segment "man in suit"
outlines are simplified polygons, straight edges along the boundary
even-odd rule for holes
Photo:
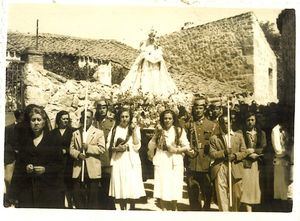
[[[222,211],[229,211],[229,177],[228,166],[231,162],[231,172],[230,176],[232,176],[232,211],[238,211],[240,206],[240,201],[242,190],[243,165],[242,160],[252,151],[246,149],[245,142],[241,133],[236,133],[232,131],[228,131],[228,123],[232,124],[228,120],[227,115],[222,115],[219,119],[220,133],[219,135],[215,135],[210,138],[210,146],[209,155],[214,161],[211,168],[211,176],[212,180],[214,180],[218,204],[219,210]],[[228,140],[230,137],[230,146],[228,146]]]
[[[99,208],[99,199],[98,195],[100,186],[101,170],[101,162],[100,157],[105,151],[105,141],[103,131],[96,128],[92,125],[93,119],[93,113],[91,110],[87,110],[85,114],[84,110],[81,114],[81,118],[80,121],[82,126],[78,130],[74,131],[72,137],[70,147],[70,155],[74,158],[73,171],[72,178],[76,180],[74,180],[74,201],[76,208],[88,209],[95,209]],[[83,127],[86,113],[86,132]],[[84,161],[84,169],[82,167]]]
[[[192,210],[209,210],[210,208],[212,187],[210,177],[209,171],[211,159],[209,155],[209,139],[215,132],[217,124],[209,120],[204,116],[205,107],[206,101],[202,98],[196,98],[194,101],[192,111],[192,117],[190,121],[184,125],[187,131],[187,135],[191,145],[195,149],[198,154],[195,156],[188,157],[188,166],[187,170],[188,184],[188,189],[190,208]],[[199,202],[199,197],[200,191],[204,201],[203,209],[201,203],[201,198]]]
[[[109,155],[108,151],[107,151],[102,155],[101,160],[102,171],[101,184],[102,186],[99,198],[100,200],[100,205],[101,209],[111,210],[115,210],[115,204],[113,198],[109,196],[109,189],[111,173],[111,169]],[[114,124],[114,120],[108,117],[108,103],[104,98],[96,102],[96,107],[95,120],[93,124],[96,128],[101,129],[104,133],[105,141],[106,146],[107,144],[107,137],[109,132],[113,126]]]

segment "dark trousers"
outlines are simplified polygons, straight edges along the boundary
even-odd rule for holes
[[[100,187],[100,179],[94,179],[86,178],[85,177],[84,182],[81,182],[80,178],[74,180],[74,187],[73,191],[74,201],[75,207],[79,209],[99,209],[99,195],[98,195]]]
[[[111,174],[109,173],[104,172],[102,173],[101,184],[102,187],[99,195],[100,204],[100,208],[104,210],[115,210],[115,203],[113,197],[110,197],[109,194],[110,178]]]
[[[73,208],[74,203],[73,190],[73,181],[74,181],[73,179],[69,177],[67,179],[65,176],[64,181],[64,195],[66,198],[68,203],[68,207],[66,208]],[[65,205],[64,206],[65,208]]]
[[[212,185],[209,173],[205,172],[189,171],[187,175],[188,179],[188,193],[189,197],[190,209],[193,211],[205,210],[209,210],[210,208],[212,192]],[[203,197],[204,202],[204,206],[202,208],[201,202],[201,198],[199,198],[199,196]],[[195,184],[195,180],[197,184],[199,185]]]

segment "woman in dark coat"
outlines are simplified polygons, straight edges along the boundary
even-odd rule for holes
[[[59,174],[62,169],[62,155],[58,148],[51,145],[49,134],[49,129],[47,126],[47,114],[41,107],[35,106],[29,111],[29,125],[27,128],[27,132],[24,131],[24,135],[20,140],[20,146],[21,146],[19,154],[19,188],[18,195],[19,207],[34,208],[57,208],[61,207],[59,199],[60,199],[60,194],[61,179],[59,178]]]
[[[73,185],[72,177],[73,165],[73,158],[70,157],[69,150],[71,140],[73,131],[74,131],[70,126],[70,120],[69,113],[66,111],[61,111],[57,113],[55,121],[56,127],[56,128],[51,131],[50,134],[53,145],[59,149],[63,155],[63,169],[61,172],[61,177],[62,181],[64,184],[62,188],[63,193],[61,201],[62,199],[64,202],[64,197],[66,197],[68,203],[67,207],[72,209],[73,201],[72,193]]]

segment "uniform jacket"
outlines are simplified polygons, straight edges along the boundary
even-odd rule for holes
[[[209,150],[209,139],[212,135],[216,134],[216,130],[218,126],[217,124],[211,121],[204,117],[200,122],[196,122],[192,121],[188,122],[185,127],[187,131],[187,137],[191,144],[191,148],[192,147],[198,150],[198,155],[194,158],[189,158],[189,166],[188,166],[190,170],[200,172],[208,172],[210,166],[211,160],[211,159],[206,148]],[[191,135],[191,129],[195,130],[194,134],[193,132]],[[197,142],[196,140],[195,133],[197,134]]]
[[[247,152],[245,142],[242,134],[238,133],[231,132],[231,137],[230,135],[231,143],[231,151],[236,155],[236,159],[232,162],[232,176],[236,179],[242,178],[243,174],[243,165],[242,161],[249,153]],[[227,146],[226,142],[222,134],[218,134],[220,135],[215,135],[210,138],[210,147],[209,154],[210,156],[214,161],[212,165],[211,171],[211,175],[212,179],[215,179],[221,165],[228,162],[225,156],[225,150],[228,149]]]
[[[114,125],[114,120],[110,118],[106,117],[100,122],[95,120],[93,124],[95,127],[103,131],[105,139],[105,144],[107,144],[108,135],[110,131]],[[110,162],[109,153],[107,150],[105,153],[101,155],[101,159],[100,157],[102,167],[108,167],[110,166]],[[108,147],[105,148],[108,149]]]
[[[88,147],[85,153],[87,157],[85,161],[86,165],[87,171],[89,178],[94,179],[101,178],[101,162],[100,158],[101,154],[100,150],[100,146],[105,147],[105,141],[103,131],[100,130],[91,125],[87,132],[88,133],[87,138],[87,143]],[[82,128],[74,131],[72,137],[70,147],[70,155],[74,158],[73,171],[72,178],[78,178],[81,173],[82,165],[82,160],[78,159],[78,155],[82,152]]]

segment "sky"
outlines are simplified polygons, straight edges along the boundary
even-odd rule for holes
[[[276,23],[276,19],[282,8],[264,8],[259,9],[249,8],[217,8],[193,6],[194,7],[187,7],[183,4],[178,4],[178,6],[162,5],[153,5],[147,6],[135,4],[128,5],[113,4],[115,5],[83,4],[63,4],[59,3],[37,4],[19,4],[20,1],[13,1],[18,3],[8,4],[8,10],[7,27],[9,31],[16,31],[35,34],[36,30],[36,20],[39,19],[39,33],[49,33],[67,35],[85,38],[102,39],[115,39],[136,48],[138,47],[139,43],[147,37],[147,33],[153,28],[157,30],[159,35],[170,33],[179,30],[183,26],[185,22],[192,22],[197,25],[236,15],[250,11],[253,11],[259,21],[268,21]]]

